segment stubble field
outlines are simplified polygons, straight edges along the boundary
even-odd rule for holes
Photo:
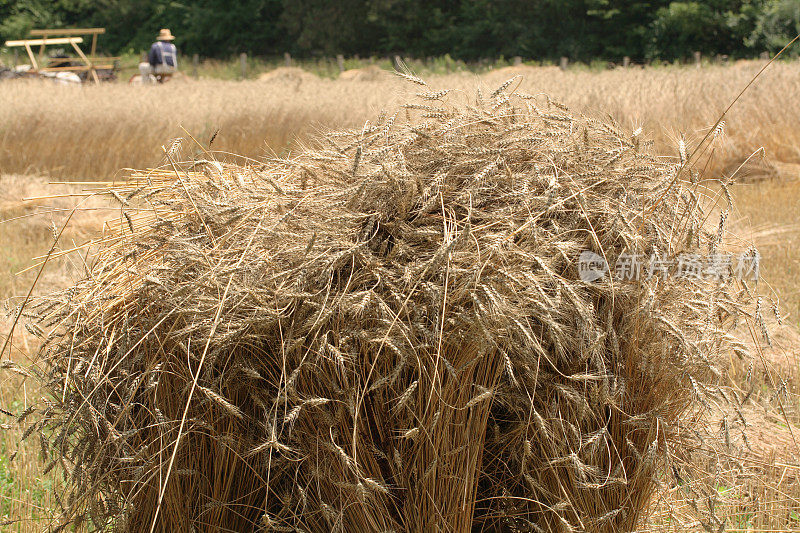
[[[0,297],[12,311],[37,275],[34,258],[46,254],[57,231],[76,202],[73,196],[86,186],[76,183],[54,185],[50,182],[85,182],[114,179],[122,169],[161,166],[175,138],[184,139],[179,149],[182,159],[203,158],[205,149],[214,150],[219,159],[287,157],[303,145],[313,143],[318,130],[358,127],[416,90],[386,72],[364,71],[333,81],[290,69],[280,69],[258,81],[177,80],[160,87],[136,87],[120,84],[68,88],[34,82],[4,83],[0,95]],[[757,371],[761,386],[751,402],[748,463],[721,473],[708,473],[718,485],[718,502],[692,502],[691,485],[662,490],[642,531],[722,530],[733,531],[790,531],[800,528],[800,439],[798,423],[800,280],[800,224],[795,216],[800,206],[800,111],[793,101],[800,88],[800,63],[780,63],[771,65],[726,114],[713,154],[703,154],[700,169],[708,175],[730,177],[735,208],[729,215],[730,230],[744,243],[756,244],[761,254],[761,294],[776,301],[782,325],[774,324],[773,345],[763,351],[764,368]],[[434,89],[470,90],[480,84],[487,94],[511,77],[518,92],[544,94],[588,115],[610,117],[626,132],[639,129],[665,157],[679,158],[682,144],[688,153],[709,133],[724,111],[764,66],[764,62],[748,62],[725,67],[634,69],[595,72],[581,69],[565,72],[549,67],[509,67],[483,75],[453,74],[427,79]],[[39,458],[39,444],[31,439],[20,445],[23,427],[0,414],[0,521],[8,531],[38,531],[58,505],[52,491],[59,484]],[[67,249],[102,231],[103,220],[120,216],[113,202],[91,201],[78,209],[60,247]],[[36,388],[25,375],[0,369],[0,409],[20,413],[38,399]],[[69,284],[82,270],[80,254],[72,254],[49,264],[39,283],[39,291]],[[23,362],[36,347],[34,338],[21,327],[14,337],[12,358]],[[693,520],[695,506],[715,505],[722,523],[704,525]],[[787,380],[783,413],[767,407],[777,378]],[[730,379],[735,384],[745,379],[743,370],[732,364]],[[4,315],[0,322],[0,342],[4,341],[10,322]],[[721,198],[719,191],[710,191],[709,198]],[[702,482],[702,464],[698,464],[698,482]]]

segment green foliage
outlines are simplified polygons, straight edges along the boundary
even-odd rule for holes
[[[587,14],[593,22],[593,34],[601,44],[600,49],[604,51],[607,59],[618,60],[627,55],[639,61],[644,58],[649,47],[649,42],[652,31],[653,17],[658,11],[669,4],[668,0],[643,1],[629,0],[591,0],[588,5]]]
[[[11,518],[12,500],[15,490],[15,481],[6,453],[0,456],[0,522]]]
[[[744,55],[753,53],[745,39],[751,33],[756,17],[763,9],[761,0],[749,1],[716,0],[701,2],[672,2],[667,6],[659,9],[652,24],[652,39],[647,49],[649,57],[672,58],[687,57],[696,50],[706,54]],[[783,42],[787,42],[792,36],[788,36]]]
[[[15,39],[22,38],[35,26],[59,26],[61,22],[51,3],[44,0],[29,0],[24,2],[11,0],[0,0],[0,34],[5,39]]]
[[[281,55],[287,51],[300,58],[334,54],[426,57],[448,55],[456,59],[473,61],[481,58],[514,56],[555,61],[561,56],[588,62],[593,60],[620,61],[626,55],[639,62],[647,58],[669,60],[690,57],[694,51],[735,56],[754,55],[766,49],[776,51],[800,31],[800,0],[714,0],[671,2],[667,0],[346,0],[334,2],[323,0],[85,0],[0,0],[0,39],[21,38],[33,27],[106,26],[108,33],[100,39],[103,50],[110,53],[136,53],[147,48],[160,28],[169,27],[177,37],[176,44],[184,54],[198,53],[207,57],[226,57],[244,51],[259,55]]]
[[[767,2],[763,9],[758,15],[753,31],[745,41],[748,46],[767,50],[773,53],[784,47],[787,41],[800,33],[800,0],[772,0]],[[798,55],[798,48],[796,47],[789,52],[793,55]]]
[[[709,53],[715,51],[715,42],[720,38],[719,31],[724,25],[719,22],[720,14],[705,3],[695,2],[673,2],[668,7],[659,9],[653,25],[653,45],[650,50],[651,55],[675,57],[695,49],[705,53]]]
[[[527,57],[557,59],[562,56],[588,60],[597,55],[596,39],[590,32],[591,21],[587,16],[587,3],[582,0],[567,2],[559,0],[536,0],[532,1],[516,0],[478,0],[473,2],[462,2],[456,24],[450,28],[454,55],[471,59],[501,55],[508,57],[518,55]]]
[[[335,2],[323,0],[283,0],[282,5],[282,14],[276,22],[285,29],[288,39],[285,43],[286,49],[298,53],[314,51],[328,55],[340,53],[347,54],[361,53],[365,52],[364,43],[377,39],[382,21],[381,15],[383,10],[392,6],[392,0],[386,0],[384,5],[362,0],[342,0]]]

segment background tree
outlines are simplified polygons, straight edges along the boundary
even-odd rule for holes
[[[775,53],[786,45],[787,41],[800,33],[800,0],[773,0],[768,2],[758,10],[754,10],[755,20],[751,33],[745,40],[746,45],[753,49],[761,49]],[[800,51],[796,47],[788,52],[796,56]]]
[[[448,54],[457,59],[471,60],[501,56],[556,60],[561,56],[584,61],[598,60],[619,61],[626,55],[636,60],[653,59],[670,60],[690,57],[694,51],[739,57],[756,55],[765,49],[776,51],[800,31],[800,0],[713,0],[672,2],[668,0],[340,0],[336,2],[321,0],[59,0],[0,0],[0,39],[22,38],[34,27],[104,26],[109,32],[100,40],[102,50],[111,54],[144,50],[160,28],[169,27],[177,37],[176,43],[184,54],[197,53],[211,57],[227,57],[243,51],[261,55],[280,55],[287,50],[296,56],[331,55],[336,54],[434,56]]]

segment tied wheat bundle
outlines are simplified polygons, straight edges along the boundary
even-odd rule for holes
[[[129,531],[622,531],[634,528],[657,485],[657,471],[684,436],[683,423],[697,396],[713,393],[730,324],[742,306],[742,291],[698,277],[582,281],[576,260],[585,249],[613,261],[620,253],[674,255],[720,245],[704,228],[700,186],[681,179],[682,164],[649,154],[646,143],[610,124],[575,115],[548,98],[513,93],[508,82],[489,95],[473,98],[431,89],[417,78],[420,98],[356,131],[333,132],[295,158],[241,166],[207,159],[134,174],[124,185],[108,186],[124,214],[100,242],[86,279],[66,292],[36,302],[36,315],[48,333],[41,355],[52,397],[35,427],[49,443],[47,453],[65,472],[64,520]]]

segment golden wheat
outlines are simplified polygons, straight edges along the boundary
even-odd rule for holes
[[[406,90],[393,81],[353,82],[353,87],[339,88],[336,83],[310,78],[297,85],[204,82],[155,88],[153,92],[121,86],[71,90],[36,84],[0,93],[0,100],[11,105],[0,107],[0,170],[33,168],[71,177],[113,175],[119,167],[162,163],[169,139],[187,134],[174,128],[179,121],[205,146],[221,124],[222,132],[212,146],[258,157],[291,144],[295,135],[305,140],[313,122],[340,127],[361,125],[372,109],[388,105]],[[688,151],[716,120],[723,106],[756,71],[753,64],[730,68],[561,73],[550,69],[530,69],[518,90],[533,95],[545,89],[561,100],[597,116],[599,107],[609,112],[638,145],[641,137],[654,138],[659,150],[678,156],[680,135],[685,134]],[[745,417],[756,422],[740,434],[748,435],[754,451],[734,470],[724,469],[705,479],[697,475],[698,491],[718,490],[715,516],[730,528],[752,531],[796,528],[800,489],[796,475],[796,448],[783,421],[765,409],[763,420],[749,411]],[[791,63],[776,65],[736,107],[717,136],[714,169],[732,172],[762,144],[783,175],[796,174],[795,167],[780,163],[796,162],[796,119],[788,102],[797,66]],[[800,196],[794,183],[742,183],[720,191],[739,200],[730,224],[762,247],[766,276],[785,294],[781,309],[797,310],[797,257],[787,239],[798,239],[793,214],[800,206]],[[17,531],[41,530],[31,518],[48,518],[58,507],[49,491],[34,497],[43,469],[54,463],[37,461],[38,445],[16,448],[23,429],[12,423],[13,430],[4,433],[3,449],[20,451],[10,468],[19,490],[0,494],[0,504]],[[774,375],[751,365],[727,370],[741,388],[756,383],[752,398],[770,400],[770,378],[789,376],[790,406],[797,403],[797,339],[794,333],[772,335],[774,347],[764,352],[768,362],[782,368]],[[690,488],[665,487],[654,500],[651,519],[642,530],[675,531],[704,527],[700,520],[710,517]],[[5,270],[15,271],[27,265],[26,259],[47,249],[52,239],[52,224],[39,220],[30,233],[24,219],[0,225],[3,250],[9,250]],[[41,195],[42,180],[2,177],[6,203],[2,218],[13,218],[28,211],[17,203],[17,197]],[[19,374],[0,369],[0,408],[13,407],[15,416],[25,413],[30,404]],[[366,477],[351,488],[360,502],[389,489],[377,479]],[[291,424],[326,398],[311,398],[286,415],[285,423]],[[418,439],[428,423],[436,427],[442,415],[438,410],[433,419],[404,430],[404,439]],[[445,80],[459,92],[475,83],[474,76],[451,75]],[[140,106],[148,101],[164,119],[149,117],[149,130],[140,123]],[[493,395],[493,388],[476,388],[472,396],[463,400],[477,406]],[[353,363],[330,343],[327,354],[342,369]],[[4,294],[17,293],[26,287],[26,279],[9,284],[11,278],[3,275]],[[36,340],[24,330],[16,336],[23,351],[35,350]],[[734,446],[746,446],[734,437],[734,421],[717,424]],[[224,101],[223,92],[233,103],[215,114],[199,103]],[[400,395],[402,407],[413,408],[416,386],[407,396],[411,383]],[[503,72],[485,76],[493,88],[514,76]],[[213,388],[206,386],[208,402],[228,411]],[[423,465],[422,478],[428,480],[441,467],[433,461]],[[275,438],[263,444],[277,453],[291,452]],[[354,307],[366,313],[373,303],[366,293]],[[404,458],[395,451],[385,458],[402,471]],[[321,512],[336,524],[338,511],[325,503]],[[190,157],[203,150],[187,139],[188,152],[174,155]],[[529,459],[530,440],[521,439],[522,464]],[[431,90],[418,96],[432,102],[445,96]],[[771,166],[747,164],[744,171],[767,172]],[[785,446],[763,451],[763,442],[776,439]],[[599,432],[586,436],[586,447],[602,441]],[[258,380],[259,372],[242,366],[241,375]],[[354,463],[343,448],[336,451],[345,466]],[[532,421],[545,430],[548,423],[535,411]],[[266,116],[281,117],[277,124],[256,124]],[[701,474],[707,463],[699,453],[694,459]],[[616,516],[613,511],[598,517],[598,522],[614,521]],[[135,219],[118,217],[133,234]],[[354,160],[347,173],[355,175],[363,163]],[[248,127],[260,132],[258,141],[245,135]],[[477,171],[489,175],[495,168],[491,162]],[[310,495],[301,487],[298,501],[307,502]],[[163,412],[154,412],[158,425],[166,422]],[[313,236],[305,246],[307,255],[316,245]],[[526,475],[525,482],[536,491],[536,480]],[[193,475],[191,469],[178,469],[176,476]],[[86,473],[79,469],[71,474],[76,482]],[[220,510],[210,505],[206,513],[219,516]],[[48,279],[49,286],[60,286],[64,281]],[[361,100],[352,104],[347,98],[355,93]],[[796,422],[796,411],[790,408],[790,422]],[[94,218],[85,227],[101,227]],[[447,373],[454,371],[448,361],[443,361]],[[227,132],[240,132],[222,142]],[[153,275],[148,284],[162,281]],[[769,427],[761,437],[755,431]]]
[[[284,151],[323,127],[357,127],[381,108],[389,107],[412,91],[398,77],[384,76],[368,80],[336,81],[307,74],[299,77],[271,76],[265,81],[228,82],[209,80],[176,82],[156,87],[139,87],[122,84],[65,88],[38,82],[5,82],[0,93],[0,169],[7,173],[43,172],[68,179],[111,178],[123,167],[139,168],[162,163],[162,146],[168,139],[183,135],[180,125],[205,145],[218,130],[214,148],[257,158]],[[545,93],[579,111],[610,116],[625,128],[648,130],[661,152],[674,152],[683,134],[690,150],[763,64],[756,61],[730,67],[621,69],[598,72],[576,70],[564,72],[552,67],[508,67],[480,76],[462,73],[432,77],[431,82],[461,91],[470,90],[480,79],[493,89],[518,73],[523,77],[512,82],[517,93]],[[717,164],[729,173],[762,146],[771,160],[800,163],[798,125],[800,115],[789,99],[800,72],[800,62],[774,63],[739,101],[725,121],[726,134],[717,145]]]

